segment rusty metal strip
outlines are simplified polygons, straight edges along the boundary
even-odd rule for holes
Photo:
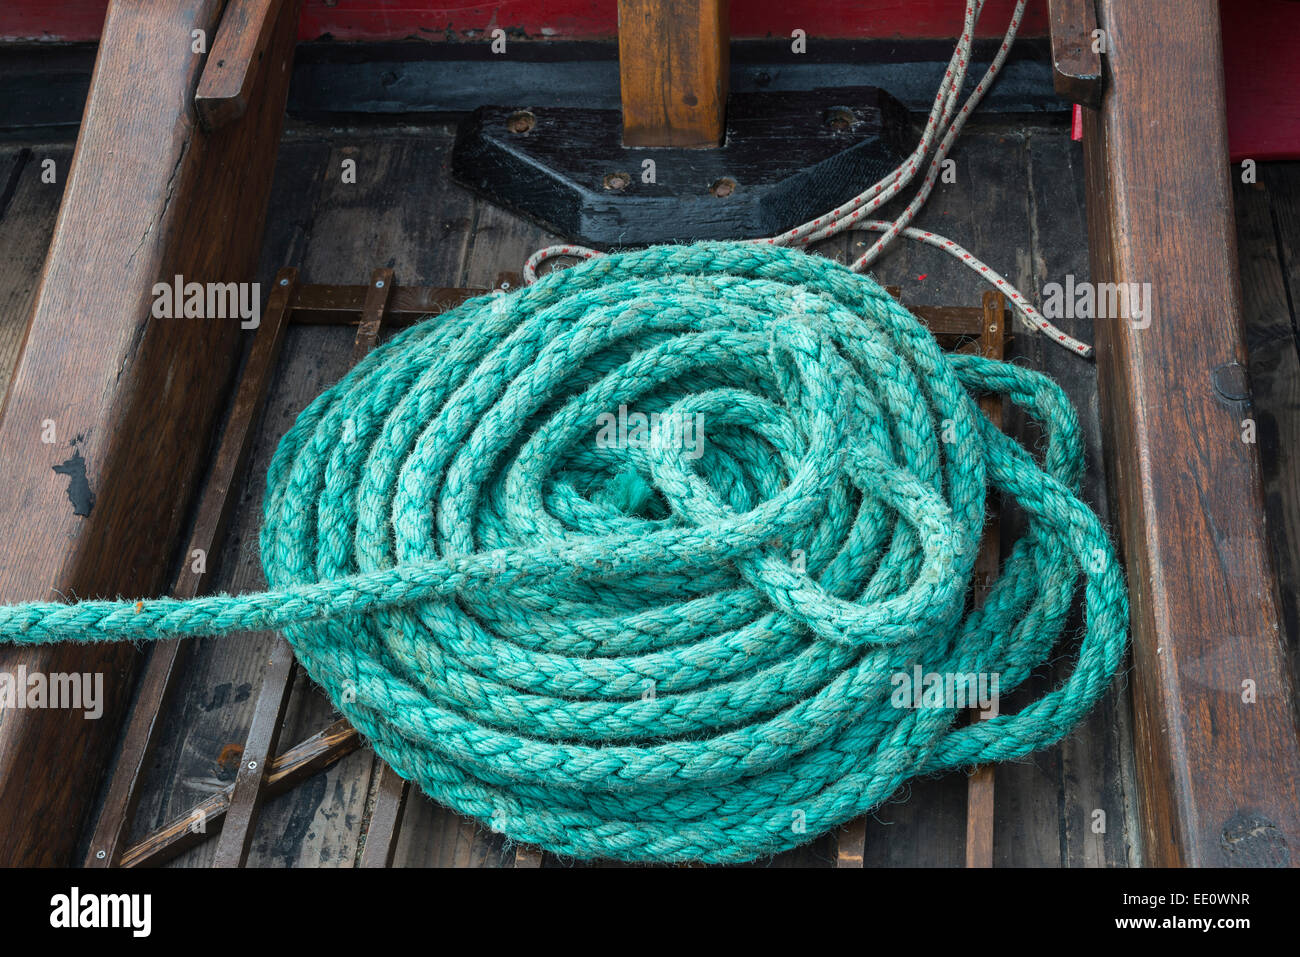
[[[123,852],[120,863],[124,867],[158,866],[174,858],[222,829],[234,788],[233,783],[206,798],[188,812],[149,834]],[[269,798],[288,791],[358,749],[362,743],[359,734],[345,719],[340,719],[324,730],[306,739],[274,760],[264,783],[265,797]]]
[[[223,542],[237,496],[231,494],[245,468],[255,429],[288,326],[289,307],[297,280],[297,269],[281,269],[268,298],[267,311],[253,342],[211,472],[204,487],[185,564],[173,588],[171,596],[183,599],[199,595],[212,579],[213,565]],[[167,710],[179,676],[183,672],[194,646],[192,640],[176,640],[154,645],[143,677],[85,862],[86,867],[116,867],[135,815],[146,770],[157,741],[159,719]],[[196,563],[206,570],[195,572]]]

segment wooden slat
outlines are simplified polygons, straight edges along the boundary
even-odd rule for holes
[[[381,267],[375,269],[372,273],[360,314],[357,332],[354,342],[352,361],[353,366],[375,347],[387,319],[387,312],[394,288],[394,270]]]
[[[387,764],[382,764],[375,804],[371,817],[361,861],[362,868],[379,868],[391,866],[409,794],[409,782],[403,779]]]
[[[728,0],[618,0],[618,29],[624,145],[638,147],[717,147],[724,137],[729,61],[729,39]]]
[[[184,566],[172,591],[173,597],[184,599],[200,595],[210,581],[236,499],[232,493],[244,471],[256,423],[259,418],[288,325],[289,305],[296,284],[297,270],[288,268],[279,271],[268,298],[267,309],[247,360],[216,458],[205,485]],[[155,747],[159,720],[166,712],[179,675],[185,670],[193,645],[192,640],[176,640],[156,644],[151,651],[85,863],[87,867],[117,865],[138,805],[142,780]],[[194,549],[201,550],[209,564],[203,575],[194,571],[192,558]]]
[[[1270,533],[1281,585],[1281,598],[1294,684],[1300,685],[1300,483],[1295,478],[1300,469],[1300,162],[1263,165],[1260,180],[1268,199],[1268,212],[1250,217],[1250,207],[1243,209],[1242,194],[1255,188],[1238,184],[1238,217],[1251,378],[1255,396]],[[1282,281],[1261,249],[1272,234],[1277,240],[1276,258]],[[1295,349],[1285,350],[1288,324]],[[1240,238],[1245,230],[1248,241]]]
[[[121,856],[121,865],[125,867],[158,866],[200,843],[222,828],[235,785],[232,783],[204,800],[188,812],[129,847]],[[274,761],[264,783],[265,797],[273,797],[291,789],[355,751],[361,744],[360,736],[347,721],[342,719],[284,753]],[[200,819],[204,830],[196,830],[194,823]]]
[[[357,324],[369,287],[360,285],[309,285],[302,287],[293,307],[293,322],[298,323],[333,325]],[[443,312],[472,298],[489,293],[488,288],[456,287],[417,287],[401,286],[395,290],[388,307],[389,324],[395,328],[404,327],[432,315]]]
[[[1300,864],[1300,762],[1291,685],[1281,648],[1277,584],[1268,552],[1257,446],[1241,440],[1249,409],[1229,175],[1218,5],[1210,0],[1157,0],[1142,4],[1100,0],[1099,23],[1111,39],[1107,88],[1100,114],[1084,111],[1084,132],[1093,282],[1151,283],[1152,311],[1144,329],[1118,318],[1097,322],[1096,340],[1108,465],[1118,509],[1131,606],[1136,747],[1146,863],[1156,866]],[[1195,101],[1185,109],[1170,109],[1170,90],[1195,90]]]
[[[289,644],[282,638],[276,642],[263,683],[227,815],[230,826],[223,827],[214,862],[214,867],[242,867],[246,862],[254,831],[257,814],[265,794],[265,776],[281,730],[296,670],[296,663]],[[394,270],[381,266],[373,271],[362,306],[351,360],[353,366],[376,345],[386,319],[388,304],[394,292]],[[374,854],[384,861],[391,860],[392,842],[404,808],[406,789],[389,783],[391,808],[386,806],[387,819],[380,826],[391,830],[377,833]]]
[[[195,96],[196,113],[207,130],[214,131],[244,115],[248,108],[259,66],[267,51],[276,23],[282,0],[228,0],[206,62]]]
[[[0,486],[0,524],[11,531],[0,559],[0,601],[155,594],[164,588],[243,335],[236,320],[152,319],[153,284],[176,275],[203,282],[252,278],[283,113],[298,0],[287,0],[256,84],[256,100],[241,122],[213,138],[194,128],[190,102],[203,60],[189,51],[190,30],[215,28],[220,0],[179,0],[163,5],[114,1],[108,10],[79,138],[22,353],[0,417],[0,458],[7,474]],[[93,722],[66,708],[7,713],[0,725],[0,862],[11,865],[68,864],[114,743],[141,656],[130,644],[0,648],[0,669],[104,674],[103,718]],[[55,446],[40,443],[41,423],[53,419],[59,434]],[[31,769],[58,767],[59,775],[32,775]]]
[[[1103,86],[1103,77],[1100,52],[1095,52],[1093,34],[1097,27],[1095,0],[1048,0],[1054,87],[1058,95],[1072,102],[1095,109],[1100,106]]]
[[[227,826],[223,827],[213,864],[217,868],[241,867],[245,864],[254,834],[258,813],[267,793],[264,786],[271,756],[275,753],[296,669],[296,662],[290,646],[283,638],[278,638],[270,656],[253,719],[242,755],[240,769],[236,777],[227,814]]]
[[[994,812],[994,768],[990,764],[972,769],[967,782],[967,818],[965,863],[967,868],[991,868],[993,864]],[[998,574],[1001,541],[999,516],[996,502],[990,500],[985,528],[974,570],[975,583],[974,600],[978,606],[985,601]],[[980,352],[985,358],[1004,359],[1007,328],[1005,323],[1006,309],[1005,298],[1000,292],[986,291],[983,295],[984,324],[981,333]],[[1003,396],[987,395],[979,399],[980,409],[999,429],[1004,427]],[[972,721],[981,720],[976,710],[971,716]]]

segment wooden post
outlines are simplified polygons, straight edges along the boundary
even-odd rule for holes
[[[165,589],[215,424],[221,411],[245,334],[239,318],[155,319],[153,285],[159,281],[235,282],[253,279],[284,110],[300,0],[283,0],[243,118],[215,134],[198,130],[192,101],[223,10],[223,0],[178,0],[161,5],[115,0],[108,8],[74,159],[20,357],[0,418],[0,523],[8,532],[0,557],[0,602],[158,594]],[[75,708],[7,710],[0,722],[0,865],[69,865],[118,732],[140,657],[129,643],[100,646],[0,647],[0,672],[102,676],[102,714],[94,720]]]
[[[619,46],[624,145],[640,147],[718,147],[724,139],[729,60],[729,31],[728,0],[619,0]]]
[[[1085,109],[1084,140],[1092,282],[1150,284],[1149,306],[1141,319],[1099,318],[1095,326],[1103,432],[1128,576],[1134,663],[1133,687],[1140,811],[1145,835],[1145,863],[1153,866],[1300,865],[1300,760],[1292,689],[1283,649],[1277,586],[1269,552],[1257,445],[1243,439],[1243,421],[1251,416],[1228,158],[1219,4],[1211,0],[1100,0],[1097,17],[1106,37],[1106,86],[1099,114]]]

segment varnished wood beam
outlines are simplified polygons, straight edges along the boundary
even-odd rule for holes
[[[644,147],[717,147],[724,137],[729,61],[729,31],[728,0],[618,0],[618,29],[624,145]]]
[[[213,135],[198,129],[192,100],[206,59],[193,51],[193,30],[212,38],[223,6],[222,0],[182,0],[159,5],[115,0],[108,9],[74,159],[20,358],[0,418],[0,525],[7,529],[6,547],[0,550],[0,602],[156,594],[165,589],[212,433],[245,335],[238,319],[154,319],[152,287],[177,275],[199,283],[252,280],[283,116],[299,0],[284,1],[243,118]],[[0,647],[0,671],[103,675],[103,714],[95,721],[72,709],[12,710],[0,722],[0,865],[69,864],[117,734],[140,656],[131,645],[95,646]],[[50,422],[57,441],[41,442]]]
[[[1229,171],[1218,3],[1209,0],[1099,0],[1099,25],[1108,35],[1106,88],[1100,112],[1085,111],[1084,128],[1092,281],[1151,284],[1151,311],[1143,320],[1097,319],[1095,334],[1108,469],[1119,520],[1131,602],[1136,751],[1146,863],[1159,866],[1300,864],[1300,758],[1291,683],[1285,663],[1276,582],[1269,555],[1257,445],[1243,439],[1251,416]]]
[[[1100,105],[1103,82],[1100,51],[1093,35],[1097,27],[1095,0],[1048,0],[1054,90],[1066,100],[1096,109]]]

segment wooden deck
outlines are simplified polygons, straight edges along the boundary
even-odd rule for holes
[[[295,266],[306,283],[361,283],[375,266],[392,267],[400,284],[486,286],[550,239],[543,231],[470,195],[448,181],[445,170],[453,135],[449,125],[322,127],[299,124],[288,128],[281,147],[258,275],[265,291],[279,266]],[[963,242],[1032,296],[1044,283],[1088,276],[1082,153],[1062,126],[1026,127],[994,121],[973,123],[955,149],[958,183],[939,187],[920,218],[923,224]],[[1284,588],[1283,603],[1293,664],[1297,667],[1297,582],[1300,577],[1300,485],[1295,478],[1300,439],[1300,359],[1297,352],[1295,302],[1300,290],[1300,165],[1262,166],[1258,185],[1237,184],[1236,203],[1259,437],[1268,488],[1269,527]],[[997,865],[1121,866],[1141,864],[1128,688],[1122,676],[1101,707],[1062,745],[996,769],[994,859]],[[160,826],[235,779],[272,636],[264,634],[201,642],[184,676],[136,818],[135,836]],[[372,754],[362,749],[264,807],[248,863],[266,866],[349,866],[358,863],[380,776]],[[217,590],[251,590],[263,585],[256,541],[265,471],[278,440],[307,402],[344,373],[352,357],[353,329],[295,325],[290,328],[214,585]],[[0,384],[8,380],[54,220],[71,143],[12,142],[0,148]],[[958,775],[914,782],[868,820],[864,864],[960,866],[965,842],[966,782]],[[407,810],[395,857],[396,865],[512,866],[517,854],[498,837],[418,796]],[[1055,377],[1071,395],[1085,428],[1089,456],[1086,497],[1105,516],[1112,507],[1104,488],[1095,367],[1037,338],[1019,335],[1013,355]],[[905,304],[977,305],[984,286],[968,270],[934,250],[908,245],[885,256],[876,277],[901,289]],[[325,697],[300,676],[292,694],[282,748],[330,724],[335,714]],[[770,863],[831,866],[836,856],[835,837],[829,836]],[[1070,666],[1066,648],[1059,659],[1028,683],[1040,692]],[[216,846],[211,840],[179,857],[174,866],[207,866]],[[843,259],[860,240],[834,240],[820,251]],[[1061,320],[1066,331],[1090,340],[1088,320]],[[339,177],[344,159],[357,160],[357,183],[344,184]],[[60,182],[41,183],[41,162],[55,159]],[[1106,814],[1103,834],[1093,830],[1098,809]],[[1032,440],[1022,421],[1012,428]]]

